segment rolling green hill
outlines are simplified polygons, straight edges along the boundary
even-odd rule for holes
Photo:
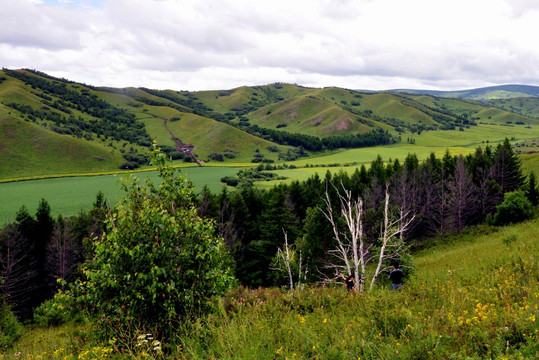
[[[110,88],[90,86],[52,77],[34,70],[4,70],[0,71],[0,123],[3,130],[0,134],[0,180],[21,178],[109,172],[124,168],[144,167],[147,163],[147,152],[153,138],[176,162],[223,163],[231,165],[242,163],[291,161],[300,155],[290,155],[291,146],[301,146],[310,151],[309,156],[317,156],[318,151],[369,146],[414,138],[425,132],[434,134],[441,130],[469,131],[476,126],[499,125],[517,129],[522,128],[533,129],[539,125],[539,119],[534,117],[539,105],[534,101],[535,87],[511,87],[471,90],[466,94],[445,98],[424,94],[409,94],[388,92],[372,93],[332,87],[319,89],[280,83],[227,90],[194,92],[140,88]],[[493,104],[470,99],[489,92],[511,91],[530,97],[498,100]],[[515,139],[530,139],[535,132],[530,131],[528,136]],[[511,129],[506,129],[503,134],[512,134]]]
[[[404,89],[392,90],[390,91],[395,93],[418,94],[429,95],[439,97],[454,98],[478,100],[505,99],[527,97],[539,97],[539,86],[519,85],[501,85],[499,86],[495,86],[472,89],[451,91],[421,90]]]
[[[526,117],[539,118],[539,87],[535,86],[521,85],[504,85],[476,89],[453,91],[410,90],[409,89],[397,90],[392,90],[391,93],[402,93],[410,95],[426,95],[430,97],[453,98],[464,100],[472,100],[476,101],[511,112],[520,114]]]

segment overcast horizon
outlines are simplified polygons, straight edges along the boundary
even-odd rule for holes
[[[532,0],[357,0],[291,1],[207,0],[138,0],[0,0],[3,15],[0,24],[0,66],[9,69],[28,68],[94,86],[135,87],[182,90],[214,90],[282,82],[311,87],[337,86],[351,89],[374,90],[402,89],[457,90],[507,84],[539,85],[539,49],[532,40],[539,31],[539,2]]]

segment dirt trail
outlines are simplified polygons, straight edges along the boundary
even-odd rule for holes
[[[180,152],[190,157],[194,163],[198,163],[198,166],[202,166],[201,162],[196,158],[192,152],[196,148],[191,144],[187,144],[183,143],[180,139],[176,137],[168,127],[168,122],[169,120],[163,117],[153,114],[149,113],[147,114],[151,116],[163,120],[165,129],[169,134],[171,138],[176,144],[175,149]]]

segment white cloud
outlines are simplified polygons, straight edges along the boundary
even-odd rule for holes
[[[248,0],[121,0],[57,2],[1,0],[4,17],[0,27],[0,65],[8,68],[27,67],[95,85],[122,86],[144,86],[160,88],[191,89],[229,88],[245,84],[253,85],[278,81],[295,82],[309,86],[341,86],[351,88],[383,88],[409,87],[450,88],[521,82],[539,84],[539,49],[535,45],[534,38],[539,29],[539,6],[535,1],[521,0],[295,0],[252,1]]]

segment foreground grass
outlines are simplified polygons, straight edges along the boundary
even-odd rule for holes
[[[366,359],[515,358],[536,358],[539,354],[539,339],[536,322],[539,309],[539,272],[537,260],[538,252],[536,240],[539,236],[539,223],[535,221],[512,227],[503,228],[487,235],[479,235],[485,227],[444,244],[416,255],[417,273],[401,292],[391,292],[385,287],[368,294],[347,294],[343,289],[315,288],[289,293],[275,289],[250,291],[240,290],[225,302],[223,314],[210,318],[207,332],[194,332],[182,338],[184,349],[182,353],[184,359],[222,358],[297,359]]]
[[[254,290],[238,288],[221,300],[219,311],[178,332],[174,345],[169,344],[171,359],[481,359],[489,358],[508,359],[530,359],[539,357],[539,337],[537,325],[539,306],[539,273],[537,239],[539,235],[539,220],[502,228],[479,227],[416,254],[416,271],[401,292],[390,292],[386,283],[368,294],[348,293],[341,287],[313,288],[292,292],[274,288]],[[28,359],[48,358],[81,359],[152,357],[150,352],[140,351],[128,356],[119,352],[114,339],[99,343],[84,336],[87,326],[70,324],[57,328],[28,328],[26,334],[4,356],[9,359],[15,354]]]

